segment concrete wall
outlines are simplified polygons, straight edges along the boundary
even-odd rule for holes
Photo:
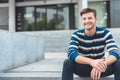
[[[16,67],[30,63],[31,63],[44,58],[44,41],[43,37],[39,36],[28,35],[19,33],[4,31],[5,30],[0,30],[0,70],[3,70]]]
[[[56,30],[54,31],[37,31],[27,32],[23,32],[24,34],[39,35],[44,36],[45,40],[45,52],[66,52],[68,48],[68,43],[69,45],[70,38],[73,32],[77,30]],[[119,48],[120,48],[120,28],[109,28],[109,29],[113,35],[114,38]]]

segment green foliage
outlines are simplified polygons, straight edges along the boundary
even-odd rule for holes
[[[64,26],[59,24],[63,21],[60,19],[54,19],[54,18],[49,21],[47,25],[46,22],[45,18],[43,18],[43,19],[36,22],[36,26],[35,27],[35,23],[28,24],[27,31],[38,30],[54,30],[63,29]]]

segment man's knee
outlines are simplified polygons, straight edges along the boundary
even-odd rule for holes
[[[66,67],[73,67],[73,64],[75,62],[69,59],[65,59],[63,66]]]
[[[120,71],[120,58],[115,64],[115,69]]]

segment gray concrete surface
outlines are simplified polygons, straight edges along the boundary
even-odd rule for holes
[[[60,53],[55,52],[57,53],[45,53],[45,59],[31,64],[19,67],[14,69],[8,70],[4,73],[0,73],[0,80],[61,80],[62,68],[64,59],[68,58],[67,57],[65,52],[63,53],[58,52]],[[74,75],[74,80],[92,80],[88,78],[87,79],[83,78],[80,78],[76,75]],[[110,76],[106,79],[105,78],[101,80],[113,80],[113,76],[114,75]]]
[[[52,30],[54,31],[39,31],[25,32],[21,32],[25,34],[35,35],[39,35],[44,36],[45,40],[45,52],[65,52],[67,50],[70,39],[71,36],[74,31],[77,31],[75,30],[54,30],[56,31]],[[109,28],[109,29],[113,35],[114,38],[119,48],[120,48],[120,28]]]
[[[35,62],[37,60],[44,59],[44,38],[41,36],[30,35],[19,33],[6,31],[4,30],[0,30],[0,71],[3,70],[4,70],[15,67],[21,66],[26,64]]]

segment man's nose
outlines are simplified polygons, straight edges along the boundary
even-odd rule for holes
[[[89,19],[86,19],[85,22],[89,22]]]

